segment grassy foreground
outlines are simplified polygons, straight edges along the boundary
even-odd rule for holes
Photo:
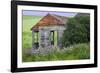
[[[48,54],[44,54],[40,55],[41,54],[35,55],[30,55],[24,54],[23,57],[23,62],[27,62],[38,61],[49,61],[62,60],[76,60],[85,59],[89,59],[90,57],[90,47],[89,43],[81,43],[83,44],[78,44],[74,45],[70,48],[66,48],[59,51],[56,50]],[[70,50],[65,50],[68,49]]]

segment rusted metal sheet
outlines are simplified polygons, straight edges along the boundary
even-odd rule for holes
[[[55,15],[53,14],[48,14],[42,18],[36,25],[31,28],[31,30],[36,29],[36,30],[41,26],[55,26],[53,25],[64,26],[67,22],[67,17]]]

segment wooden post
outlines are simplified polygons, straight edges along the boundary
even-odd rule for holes
[[[37,33],[37,44],[39,42],[38,39],[38,30]]]
[[[52,42],[54,46],[54,31],[52,31],[52,40],[53,38]]]
[[[32,48],[34,44],[34,31],[32,29]]]

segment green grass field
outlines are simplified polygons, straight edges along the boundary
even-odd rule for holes
[[[25,16],[24,14],[23,19],[23,33],[22,31],[23,37],[22,36],[23,40],[22,47],[23,49],[32,48],[32,33],[31,28],[43,17],[35,16]]]
[[[44,61],[59,60],[69,60],[84,59],[89,59],[90,57],[90,49],[89,44],[85,43],[81,44],[78,44],[73,46],[73,50],[61,52],[57,51],[51,53],[46,55],[28,55],[24,53],[22,53],[23,59],[22,58],[23,62],[38,61]],[[23,29],[22,36],[23,34],[22,39],[22,50],[25,51],[27,49],[31,49],[32,47],[32,31],[30,30],[32,27],[33,26],[43,17],[35,16],[25,16],[24,14],[23,19]],[[57,35],[57,33],[55,36],[55,40]],[[55,43],[57,43],[56,40]]]

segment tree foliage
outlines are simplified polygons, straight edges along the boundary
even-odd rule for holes
[[[72,18],[69,18],[68,22],[66,26],[66,30],[64,32],[62,40],[62,46],[64,47],[68,46],[72,44],[81,43],[85,43],[90,41],[90,17],[88,16],[76,16]]]

